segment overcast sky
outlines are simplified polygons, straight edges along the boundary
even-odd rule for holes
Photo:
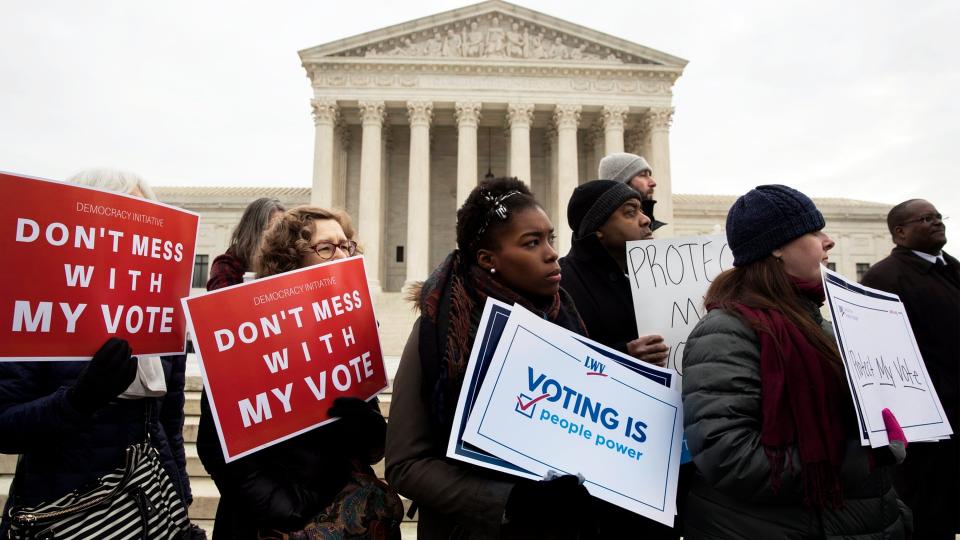
[[[960,4],[957,0],[812,2],[808,1],[700,2],[633,0],[552,1],[526,0],[515,3],[690,60],[675,88],[675,116],[670,138],[674,192],[739,194],[760,183],[787,183],[813,196],[837,196],[892,203],[913,197],[928,198],[948,216],[948,238],[960,243],[960,188],[956,183],[960,159]],[[465,5],[459,2],[385,1],[228,1],[100,2],[0,0],[0,169],[59,180],[89,165],[112,165],[140,173],[155,185],[310,185],[312,164],[313,126],[309,107],[310,87],[297,55],[298,50]]]

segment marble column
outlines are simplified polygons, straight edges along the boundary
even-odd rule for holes
[[[646,136],[643,126],[635,126],[625,131],[625,152],[631,153],[642,156],[645,156],[644,143]]]
[[[313,99],[311,103],[315,125],[315,150],[313,172],[313,181],[310,201],[312,205],[327,208],[333,206],[334,190],[334,153],[335,149],[334,140],[334,130],[340,112],[336,100],[325,100]]]
[[[405,286],[426,279],[429,271],[430,203],[430,124],[432,117],[433,103],[428,101],[407,102],[410,127],[410,141],[407,210],[406,275]]]
[[[557,128],[558,148],[557,180],[556,199],[558,211],[558,223],[554,223],[557,237],[556,249],[561,256],[565,255],[570,248],[572,236],[572,232],[566,219],[566,210],[568,202],[579,181],[577,130],[580,118],[581,106],[572,104],[557,104],[554,114],[554,120]]]
[[[347,205],[347,198],[346,191],[347,187],[348,157],[351,140],[349,127],[341,121],[335,128],[334,132],[335,136],[335,171],[332,207],[345,209]]]
[[[657,201],[655,215],[658,220],[668,224],[658,230],[656,236],[660,238],[669,237],[674,235],[673,218],[673,207],[669,144],[669,128],[672,120],[673,108],[651,108],[646,115],[647,130],[649,134],[649,155],[645,156],[652,168],[652,173],[657,185],[655,189],[654,197]]]
[[[363,246],[366,271],[371,292],[375,294],[382,291],[380,275],[383,228],[381,223],[382,211],[381,169],[382,149],[382,129],[385,118],[385,105],[383,101],[360,101],[359,106],[362,122],[362,131],[360,177],[360,193],[358,215],[358,238]]]
[[[552,122],[546,129],[544,142],[546,154],[549,156],[549,166],[548,187],[549,195],[545,196],[542,202],[546,205],[547,212],[554,224],[555,228],[559,225],[559,220],[565,216],[566,208],[560,209],[557,206],[557,198],[555,195],[557,187],[556,182],[558,167],[558,136],[556,127]]]
[[[533,119],[534,104],[508,104],[507,118],[510,128],[510,165],[509,176],[513,176],[518,178],[529,186],[531,181],[530,136],[530,129]]]
[[[477,141],[477,131],[481,108],[481,102],[456,102],[455,107],[455,114],[458,130],[457,181],[456,207],[460,208],[465,201],[470,192],[478,184]]]
[[[605,155],[605,143],[602,122],[597,122],[592,128],[587,131],[586,145],[591,157],[587,164],[587,176],[588,180],[599,179],[599,163]]]
[[[605,155],[622,152],[624,151],[624,124],[629,107],[622,105],[614,105],[610,106],[605,106],[602,111],[602,116],[604,129],[605,149]]]

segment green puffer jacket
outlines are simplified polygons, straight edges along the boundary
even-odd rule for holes
[[[769,483],[770,466],[760,440],[762,419],[759,340],[754,331],[738,318],[722,310],[711,310],[698,324],[689,336],[683,356],[683,397],[685,432],[698,474],[687,500],[686,539],[855,539],[859,540],[904,539],[910,522],[909,511],[899,500],[892,484],[892,459],[886,450],[873,451],[860,445],[855,427],[851,426],[845,457],[841,470],[844,504],[840,510],[815,510],[804,507],[798,451],[792,451],[793,467],[785,467],[780,490],[774,494]],[[832,336],[832,328],[811,304],[811,315]]]

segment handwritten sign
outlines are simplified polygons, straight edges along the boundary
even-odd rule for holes
[[[682,442],[682,407],[680,393],[608,359],[575,338],[573,334],[534,315],[518,306],[514,306],[479,391],[462,439],[541,478],[551,470],[566,474],[584,474],[588,491],[595,496],[671,527],[676,513],[676,486]]]
[[[179,299],[189,294],[199,216],[194,213],[135,197],[77,185],[10,174],[0,173],[0,192],[4,195],[5,209],[0,215],[0,249],[4,262],[0,271],[0,361],[88,360],[111,335],[128,340],[135,354],[155,355],[183,353],[185,341],[185,321]]]
[[[635,241],[627,242],[626,248],[630,283],[639,335],[660,334],[669,346],[669,366],[681,375],[683,350],[689,333],[704,314],[703,299],[710,284],[719,273],[732,267],[733,256],[723,235],[711,235]]]
[[[183,301],[194,338],[204,380],[225,458],[228,462],[332,421],[326,412],[337,397],[371,398],[388,386],[375,317],[361,257],[355,257],[290,272],[222,289]]]
[[[884,408],[889,408],[895,415],[909,441],[936,440],[949,436],[952,431],[934,387],[931,383],[905,311],[898,296],[857,284],[826,268],[822,268],[823,279],[839,349],[846,368],[848,381],[861,427],[861,441],[873,447],[885,446],[889,443],[881,414]]]

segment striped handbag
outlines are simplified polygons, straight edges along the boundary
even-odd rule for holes
[[[73,539],[106,538],[121,540],[179,539],[189,527],[186,510],[168,475],[160,462],[159,455],[148,441],[127,447],[125,466],[102,477],[93,489],[72,492],[53,502],[29,507],[12,508],[9,514],[9,538],[19,540]]]

